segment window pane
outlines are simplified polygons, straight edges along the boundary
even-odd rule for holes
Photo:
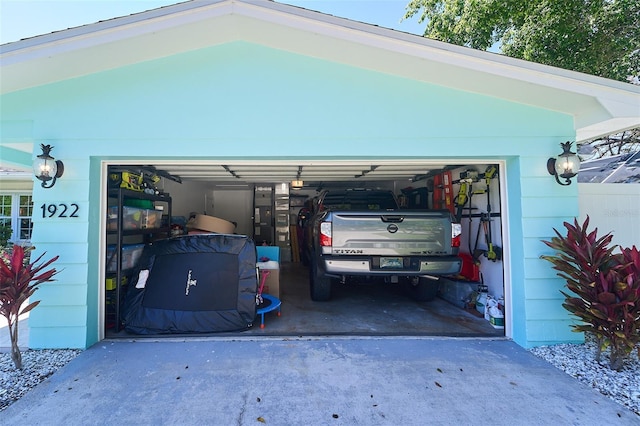
[[[21,195],[20,198],[20,207],[19,216],[24,217],[32,217],[33,207],[32,197],[29,195]]]
[[[11,217],[12,196],[10,195],[1,195],[0,198],[0,217],[4,216],[7,217]]]
[[[30,240],[31,238],[33,226],[31,219],[33,208],[32,195],[20,195],[19,200],[19,240]]]
[[[29,240],[31,239],[33,224],[30,218],[24,218],[20,219],[20,239],[23,240]]]

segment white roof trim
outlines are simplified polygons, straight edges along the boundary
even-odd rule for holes
[[[574,116],[577,140],[585,140],[640,125],[640,87],[625,83],[511,58],[501,55],[462,47],[388,29],[266,0],[195,0],[18,41],[0,46],[1,93],[6,93],[91,73],[236,40],[241,40],[413,79],[500,98],[556,111]]]

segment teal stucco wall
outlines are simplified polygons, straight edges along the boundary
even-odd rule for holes
[[[33,241],[38,251],[61,256],[56,266],[62,270],[56,282],[44,285],[37,295],[43,302],[30,315],[30,348],[87,347],[99,340],[100,269],[101,177],[101,161],[136,160],[147,164],[157,160],[211,159],[222,162],[231,159],[344,159],[377,158],[385,159],[502,160],[506,165],[508,245],[507,285],[511,284],[512,312],[511,337],[523,347],[577,339],[568,326],[570,319],[561,306],[561,282],[539,256],[546,250],[540,240],[552,237],[553,228],[578,215],[577,186],[561,187],[546,173],[546,158],[560,152],[559,143],[574,138],[572,117],[556,112],[338,64],[240,42],[235,42],[8,94],[1,97],[2,126],[28,122],[17,138],[54,145],[53,155],[65,162],[65,176],[50,190],[34,186],[35,212]],[[77,203],[80,217],[72,219],[42,217],[39,206],[45,203]]]

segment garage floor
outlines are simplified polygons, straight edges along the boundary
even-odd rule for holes
[[[489,337],[504,336],[504,330],[494,328],[474,311],[468,312],[440,298],[430,302],[416,302],[408,298],[398,286],[381,283],[374,283],[334,286],[332,298],[329,302],[314,302],[310,300],[309,294],[307,269],[299,263],[282,263],[280,272],[281,316],[277,317],[275,312],[265,313],[265,329],[259,329],[259,318],[250,330],[234,333],[215,333],[219,335],[295,336],[300,335],[349,335],[420,336]],[[122,332],[116,334],[109,332],[107,338],[121,338],[142,337]]]
[[[259,329],[259,320],[255,327],[242,334],[273,335],[346,335],[350,334],[367,335],[419,335],[442,336],[504,336],[504,330],[494,328],[483,318],[459,308],[440,298],[430,302],[416,302],[408,298],[398,286],[381,283],[372,283],[353,285],[333,285],[331,301],[325,302],[314,302],[310,300],[309,294],[307,269],[298,263],[282,263],[280,272],[281,284],[282,315],[278,318],[274,312],[265,314],[265,329]]]

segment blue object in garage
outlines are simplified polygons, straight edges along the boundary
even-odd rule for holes
[[[277,309],[277,316],[281,316],[281,309],[280,311],[281,303],[280,299],[268,294],[262,295],[263,303],[259,306],[257,310],[257,314],[261,316],[261,321],[260,328],[265,328],[264,321],[264,314],[273,311]]]

